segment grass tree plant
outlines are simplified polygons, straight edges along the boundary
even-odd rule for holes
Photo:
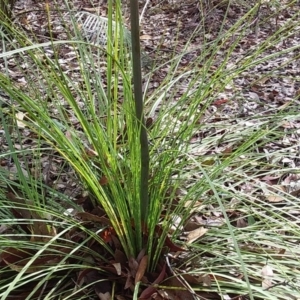
[[[279,177],[296,172],[289,166],[279,163],[282,156],[295,155],[295,145],[267,150],[287,135],[296,135],[296,126],[287,132],[287,122],[296,123],[300,116],[292,102],[277,110],[270,109],[265,115],[224,118],[219,110],[212,114],[209,110],[217,96],[245,72],[259,64],[296,50],[299,46],[290,47],[275,53],[267,52],[283,38],[288,39],[297,27],[296,17],[286,24],[289,31],[280,29],[244,56],[231,62],[236,48],[246,35],[258,7],[254,7],[227,31],[222,30],[213,42],[205,44],[197,61],[182,69],[179,61],[188,50],[170,60],[168,76],[152,94],[142,93],[142,75],[140,50],[138,1],[130,0],[132,48],[124,42],[123,18],[120,1],[109,1],[106,40],[105,46],[86,39],[75,16],[70,9],[71,36],[63,41],[55,41],[52,35],[49,42],[36,44],[19,29],[7,24],[8,37],[3,31],[2,40],[6,48],[0,55],[5,69],[0,75],[2,138],[0,178],[1,194],[0,299],[91,299],[96,294],[99,299],[152,299],[155,295],[159,299],[234,299],[245,297],[252,299],[297,299],[300,294],[297,279],[299,226],[296,219],[299,203],[296,192],[289,192],[279,184]],[[73,51],[76,63],[74,70],[65,68],[60,57],[61,49]],[[13,62],[23,77],[21,83],[12,78],[8,68]],[[218,53],[231,41],[220,63]],[[265,184],[262,177],[278,181],[276,185]],[[47,5],[49,28],[51,34],[51,15]],[[280,198],[280,209],[271,200]]]

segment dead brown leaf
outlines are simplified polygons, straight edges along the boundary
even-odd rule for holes
[[[204,235],[208,230],[209,229],[202,227],[200,227],[188,233],[186,237],[186,243],[189,244],[195,241]]]
[[[137,284],[137,282],[141,281],[141,280],[143,277],[147,268],[148,262],[148,255],[145,255],[141,260],[139,264],[138,269],[136,273],[135,280],[135,284]]]
[[[273,268],[271,266],[267,265],[265,265],[262,269],[261,273],[262,275],[262,287],[265,289],[267,289],[271,287],[272,285],[273,272]]]
[[[150,286],[145,289],[144,289],[140,295],[140,300],[148,299],[158,290],[152,286]],[[156,279],[153,283],[152,285],[158,284],[163,281],[166,275],[166,265],[165,263],[160,273]]]
[[[79,218],[84,221],[94,222],[99,223],[105,225],[111,225],[110,221],[106,218],[104,217],[100,217],[96,215],[86,212],[77,212],[76,215]]]
[[[128,263],[130,271],[132,277],[135,278],[136,276],[137,271],[139,267],[139,263],[132,257],[130,258],[129,259]]]
[[[285,197],[283,196],[271,194],[270,195],[266,195],[266,200],[270,202],[275,203],[285,201]]]

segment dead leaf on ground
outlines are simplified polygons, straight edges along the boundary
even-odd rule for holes
[[[269,265],[268,264],[263,267],[261,272],[262,278],[262,287],[265,289],[267,289],[271,287],[272,286],[273,272],[273,268]]]
[[[165,297],[169,297],[163,299],[169,299],[188,300],[194,300],[196,295],[195,293],[188,290],[182,290],[182,288],[186,288],[186,286],[182,284],[180,280],[176,277],[173,277],[168,279],[164,282],[164,286],[168,287],[169,285],[170,289],[165,288],[164,290],[159,290],[159,293]],[[174,287],[177,287],[181,289],[174,289]]]
[[[148,255],[145,255],[141,260],[139,264],[138,269],[136,273],[135,280],[135,284],[137,284],[143,277],[147,268],[148,262]]]
[[[139,299],[141,300],[144,299],[149,299],[157,290],[153,285],[159,284],[159,283],[163,281],[166,276],[166,265],[165,263],[160,273],[153,283],[152,282],[152,286],[149,286],[145,289],[142,292]]]
[[[137,271],[139,267],[139,265],[137,261],[132,257],[130,258],[129,259],[128,263],[130,270],[130,272],[133,278],[135,278]]]
[[[122,272],[121,269],[122,268],[120,263],[115,263],[111,264],[113,265],[117,272],[117,276],[118,274],[120,276]]]
[[[24,119],[26,115],[26,113],[21,112],[17,112],[15,116],[17,121],[16,121],[18,128],[22,128],[21,129],[26,127],[27,126],[25,122],[23,122]]]
[[[209,229],[202,227],[200,227],[188,233],[186,237],[186,243],[189,244],[195,241],[204,235],[208,230]]]
[[[271,194],[272,195],[266,195],[266,200],[272,203],[282,202],[286,200],[287,199],[283,196]]]
[[[58,255],[48,254],[44,254],[34,258],[36,251],[31,249],[18,249],[10,247],[3,250],[3,251],[0,255],[0,260],[13,270],[17,272],[32,273],[38,272],[46,267],[53,265],[53,266],[57,265],[62,258],[62,256]]]

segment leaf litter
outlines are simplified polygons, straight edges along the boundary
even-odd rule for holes
[[[213,280],[224,281],[226,277],[204,274],[202,278],[187,273],[188,265],[177,262],[188,255],[188,248],[175,245],[169,238],[166,243],[171,255],[164,263],[159,264],[159,273],[147,273],[147,256],[142,254],[140,258],[131,258],[128,263],[113,229],[101,208],[93,206],[92,201],[75,179],[70,169],[63,171],[65,161],[54,153],[43,154],[39,172],[49,179],[47,184],[63,192],[81,207],[82,211],[73,211],[71,217],[79,220],[84,228],[100,236],[103,241],[115,249],[115,253],[109,255],[103,251],[96,238],[91,239],[87,245],[90,250],[100,254],[92,256],[79,248],[76,252],[78,263],[83,259],[91,260],[105,275],[92,269],[82,271],[67,280],[67,286],[74,287],[73,281],[75,280],[79,296],[82,285],[91,285],[99,299],[111,299],[111,282],[118,281],[117,297],[130,297],[134,286],[139,280],[147,286],[140,295],[140,299],[194,299],[195,293],[189,286],[193,284],[211,286]],[[223,143],[222,139],[226,136],[229,141],[232,133],[242,127],[251,130],[263,125],[264,121],[252,122],[252,118],[267,116],[276,110],[297,109],[300,86],[297,78],[299,74],[299,56],[296,47],[294,52],[256,65],[251,69],[241,73],[239,77],[226,84],[225,93],[213,95],[214,99],[199,122],[210,126],[202,126],[200,132],[196,132],[191,142],[190,149],[192,155],[206,157],[202,164],[211,165],[216,162],[216,154],[221,160],[234,153],[238,140]],[[200,22],[204,9],[195,1],[151,1],[146,8],[141,31],[143,47],[150,57],[158,64],[169,60],[174,54],[180,54],[185,46],[187,39],[201,23],[206,32],[205,38],[209,41],[213,41],[219,32],[224,15],[224,7],[215,1],[209,1],[205,22]],[[300,177],[293,173],[280,172],[281,166],[289,166],[292,170],[299,167],[297,143],[299,136],[299,119],[292,116],[279,124],[279,129],[286,133],[283,140],[270,140],[258,153],[268,153],[268,165],[260,171],[260,164],[254,165],[251,171],[256,177],[231,190],[250,193],[260,201],[267,201],[271,205],[283,202],[287,195],[298,196]],[[36,252],[28,246],[26,251],[15,248],[3,249],[0,255],[1,267],[19,273],[29,261],[27,272],[34,272],[41,269],[45,264],[54,265],[64,260],[64,255],[56,255],[58,248],[61,253],[71,253],[76,245],[85,239],[87,233],[81,228],[75,226],[61,237],[65,236],[69,241],[61,240],[59,245],[51,246],[43,258],[38,258]],[[174,230],[181,231],[178,238],[184,240],[186,245],[200,239],[214,228],[221,228],[224,223],[223,214],[217,206],[205,204],[205,197],[211,197],[209,193],[198,202],[188,223],[182,226],[174,221]],[[43,217],[39,216],[30,205],[24,203],[32,200],[23,198],[19,191],[7,191],[6,198],[19,204],[12,212],[15,218],[34,219],[33,224],[23,224],[22,229],[30,235],[30,242],[45,242],[50,238],[56,238],[60,227],[59,222],[52,220],[52,225],[42,223]],[[274,22],[279,27],[286,23],[293,21],[293,16],[297,14],[297,7],[291,7],[289,12],[276,14],[265,22],[261,21],[258,34],[250,27],[247,35],[239,43],[227,67],[229,69],[239,64],[239,60],[265,40],[274,30]],[[43,42],[49,40],[49,32],[47,14],[38,14],[31,8],[36,6],[45,11],[44,4],[34,1],[17,2],[15,7],[16,23],[28,32],[33,32]],[[74,80],[78,85],[83,84],[77,73],[79,67],[75,62],[76,52],[66,45],[60,49],[60,62],[66,73],[71,73]],[[238,202],[232,197],[227,213],[238,228],[246,228],[252,224],[253,220],[238,210]],[[49,1],[51,17],[52,36],[58,39],[65,39],[66,35],[54,2]],[[72,3],[74,9],[84,8],[83,10],[103,16],[107,16],[107,5],[105,1],[94,7],[90,2],[79,0]],[[28,138],[33,140],[29,147],[35,147],[34,135],[26,130],[26,116],[23,111],[18,111],[15,116],[18,120],[16,126],[23,134],[22,148],[28,144]],[[190,48],[195,49],[184,56],[180,62],[182,70],[201,53],[201,35],[194,35]],[[21,89],[25,89],[29,79],[23,77],[14,59],[8,59],[8,71],[11,77]],[[299,34],[288,35],[268,53],[263,53],[262,57],[299,44]],[[149,95],[158,87],[171,68],[168,64],[152,75],[148,90]],[[234,23],[246,9],[240,5],[233,5],[228,13],[224,30]],[[262,288],[272,288],[273,268],[267,264],[261,270]],[[190,88],[189,80],[179,81],[174,101]],[[291,203],[287,203],[286,211],[292,221],[299,212]],[[203,292],[196,293],[203,299],[218,299],[219,295]],[[285,251],[274,246],[263,250],[278,255],[283,255]],[[260,247],[244,242],[240,246],[250,251],[259,251]],[[262,16],[267,16],[274,8],[263,4],[260,12]],[[31,292],[29,288],[18,295],[12,295],[11,299],[23,299]],[[2,168],[11,172],[12,167],[6,159],[0,163]],[[22,67],[33,79],[35,74],[28,71],[32,67],[25,62]],[[224,45],[223,49],[217,55],[220,63],[228,45]],[[1,142],[4,154],[7,149],[5,137],[1,137]],[[9,233],[10,228],[1,223],[2,234]],[[1,91],[1,103],[6,104],[10,101]],[[56,284],[49,280],[44,293]],[[220,143],[216,146],[212,136],[220,136]],[[44,57],[53,55],[50,49],[45,49]],[[94,155],[91,148],[85,152],[88,158]],[[227,299],[242,299],[243,295],[235,295]],[[281,149],[283,154],[279,157],[272,154]],[[233,183],[229,179],[225,184],[229,190]],[[167,286],[178,287],[178,291],[168,290]],[[51,99],[52,95],[44,91],[46,99]],[[101,70],[105,72],[105,63],[100,62]],[[206,241],[214,242],[213,236],[209,235]],[[70,122],[77,122],[70,113]],[[162,283],[165,288],[161,289],[156,286]],[[106,184],[106,178],[101,178],[101,183]],[[187,183],[187,188],[193,184],[192,180]],[[173,279],[166,279],[170,274],[174,275]],[[58,113],[52,106],[54,116]],[[35,236],[42,236],[39,241]],[[125,16],[129,12],[125,8]],[[34,162],[32,157],[27,160]],[[87,293],[82,288],[81,293]],[[41,60],[46,61],[42,55]],[[183,287],[185,291],[179,291]]]

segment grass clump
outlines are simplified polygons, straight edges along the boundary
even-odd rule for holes
[[[244,16],[228,29],[224,25],[212,42],[208,41],[204,23],[199,34],[205,42],[197,59],[183,68],[181,62],[189,51],[176,55],[167,63],[168,76],[153,92],[144,91],[144,104],[136,108],[136,101],[141,93],[142,74],[132,71],[131,50],[123,41],[123,19],[120,2],[116,1],[114,10],[110,2],[106,46],[85,39],[71,11],[69,15],[73,30],[66,40],[55,40],[51,34],[49,41],[42,44],[34,43],[18,29],[8,26],[14,37],[13,41],[3,34],[3,44],[10,46],[0,55],[7,70],[0,74],[0,84],[3,100],[0,117],[4,134],[1,157],[1,249],[0,298],[39,299],[88,299],[96,295],[101,299],[109,298],[150,299],[157,292],[161,298],[237,299],[245,296],[251,299],[286,299],[299,297],[299,284],[294,280],[297,276],[298,204],[297,190],[290,183],[298,180],[298,174],[292,162],[297,153],[295,144],[283,138],[293,139],[297,133],[298,114],[294,99],[280,108],[269,106],[260,113],[250,110],[260,103],[247,99],[236,83],[257,66],[293,52],[299,46],[287,46],[279,51],[272,51],[282,38],[288,40],[297,27],[296,14],[285,25],[290,31],[280,29],[242,55],[236,57],[236,49],[248,37],[250,25],[257,11],[257,6],[248,9]],[[268,72],[252,78],[252,85],[266,76],[275,78],[278,65]],[[16,81],[9,72],[12,62],[23,77],[21,82]],[[141,70],[139,59],[134,52],[139,44],[137,39],[133,47],[134,69]],[[72,55],[72,69],[60,55],[66,52]],[[155,66],[148,74],[149,78],[167,66]],[[149,152],[149,171],[143,171],[143,164]],[[232,99],[221,97],[231,86]],[[50,8],[47,6],[49,29],[51,24]],[[283,64],[290,64],[295,57],[291,55]]]

